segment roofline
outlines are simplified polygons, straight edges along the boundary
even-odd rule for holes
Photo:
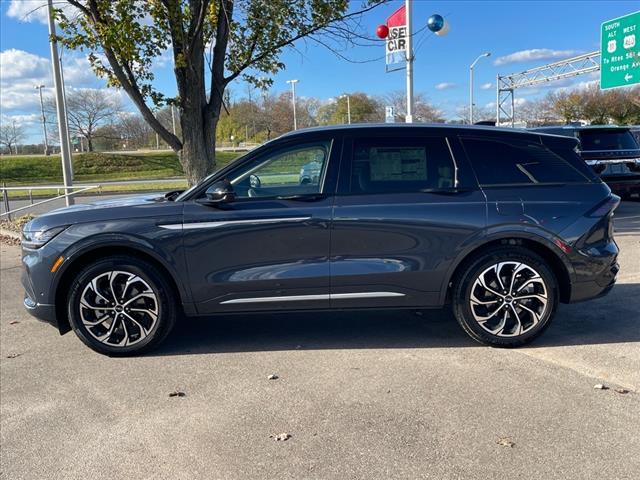
[[[303,128],[285,133],[277,138],[283,138],[305,133],[316,132],[339,131],[352,131],[374,129],[378,128],[391,129],[410,129],[449,130],[459,130],[469,132],[494,132],[520,134],[539,135],[540,133],[524,129],[520,129],[505,127],[499,127],[483,125],[465,125],[434,123],[360,123],[356,124],[344,124]]]

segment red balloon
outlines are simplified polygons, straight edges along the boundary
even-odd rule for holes
[[[376,34],[380,39],[384,39],[388,36],[389,32],[389,28],[385,24],[378,26],[376,30]]]

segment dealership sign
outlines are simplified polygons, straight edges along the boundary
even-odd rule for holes
[[[621,17],[604,22],[601,27],[601,46],[600,85],[601,89],[606,89],[627,86],[640,83],[640,11]]]
[[[392,67],[395,65],[406,63],[407,37],[407,30],[405,6],[402,6],[387,19],[386,25],[388,28],[388,34],[386,38],[386,64],[388,72],[390,66],[392,70],[397,69]]]

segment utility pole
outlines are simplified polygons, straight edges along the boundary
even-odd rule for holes
[[[299,82],[300,81],[296,79],[294,80],[287,80],[287,83],[291,84],[292,90],[292,94],[293,114],[293,118],[294,130],[297,130],[297,124],[296,107],[295,86],[295,84]]]
[[[347,102],[347,118],[348,124],[351,124],[351,116],[350,101],[350,97],[348,94],[344,94],[339,97],[341,98],[346,98]]]
[[[470,90],[469,113],[469,124],[473,125],[474,121],[474,68],[476,64],[480,59],[486,57],[488,57],[492,54],[489,52],[485,52],[477,57],[474,61],[469,67],[470,73]]]
[[[413,123],[413,61],[412,38],[412,0],[405,0],[405,9],[407,34],[406,39],[406,103],[407,101],[406,123]]]
[[[33,88],[40,90],[39,91],[40,102],[41,108],[41,117],[43,129],[44,141],[44,154],[47,155],[49,154],[48,141],[47,135],[46,120],[44,109],[43,99],[42,92],[42,88],[45,88],[45,85],[38,85]]]
[[[62,78],[56,38],[56,32],[52,0],[48,0],[48,20],[50,44],[54,83],[56,98],[57,115],[62,162],[63,178],[65,189],[65,196],[66,206],[74,205],[74,200],[71,195],[72,177],[71,153],[69,150],[68,129]]]

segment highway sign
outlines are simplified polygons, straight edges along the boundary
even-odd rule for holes
[[[604,22],[601,26],[601,41],[600,88],[605,89],[622,87],[640,83],[640,11]]]

